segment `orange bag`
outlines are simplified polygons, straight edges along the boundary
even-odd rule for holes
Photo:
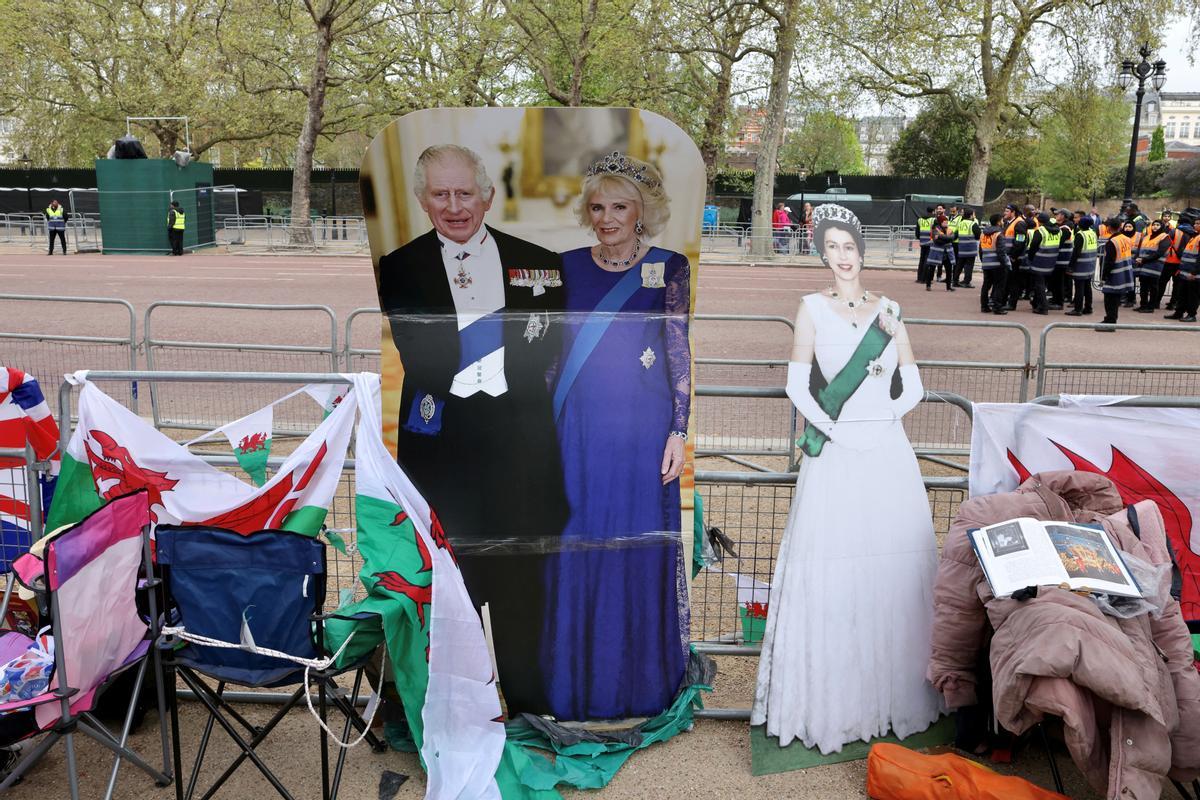
[[[981,765],[955,754],[924,755],[892,743],[879,743],[872,746],[867,759],[867,795],[874,800],[1070,800],[1066,796],[1043,789],[1019,777],[1000,775]]]

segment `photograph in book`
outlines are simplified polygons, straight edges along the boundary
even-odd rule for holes
[[[693,522],[691,319],[706,176],[698,150],[682,130],[662,116],[630,108],[465,108],[416,111],[389,124],[366,150],[359,180],[382,313],[382,434],[398,463],[437,515],[476,609],[487,607],[500,684],[510,714],[525,711],[571,720],[654,717],[668,707],[680,687],[687,658],[686,574]]]
[[[1029,518],[1018,518],[975,530],[969,534],[995,597],[1005,598],[1022,589],[1040,586],[1062,586],[1070,589],[1140,598],[1141,592],[1117,549],[1102,528],[1058,522],[1046,523]]]
[[[1102,533],[1071,526],[1063,526],[1053,525],[1046,528],[1052,542],[1069,577],[1082,579],[1093,578],[1128,586],[1120,563],[1114,559]]]

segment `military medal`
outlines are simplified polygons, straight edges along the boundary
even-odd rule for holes
[[[435,414],[436,408],[435,402],[431,394],[426,394],[421,401],[419,409],[421,418],[427,425]]]
[[[639,360],[645,369],[650,369],[657,359],[655,354],[651,348],[647,347],[640,357]]]

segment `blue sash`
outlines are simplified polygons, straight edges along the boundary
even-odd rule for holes
[[[503,321],[504,309],[483,316],[459,331],[460,343],[460,358],[457,372],[460,372],[468,366],[480,360],[503,346]]]
[[[583,366],[603,337],[616,314],[640,287],[642,282],[639,265],[635,265],[628,270],[598,303],[582,326],[567,357],[554,394],[553,407],[555,420],[559,417],[570,389]],[[651,258],[653,250],[646,254],[643,261]]]

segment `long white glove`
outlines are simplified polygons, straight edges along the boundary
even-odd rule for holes
[[[895,400],[894,409],[898,418],[906,414],[918,405],[924,397],[925,391],[920,377],[919,368],[914,364],[910,364],[899,367],[899,371],[902,382],[902,391],[899,397]]]
[[[831,438],[834,422],[821,408],[810,391],[811,365],[795,361],[789,361],[786,388],[786,393],[806,421]]]

